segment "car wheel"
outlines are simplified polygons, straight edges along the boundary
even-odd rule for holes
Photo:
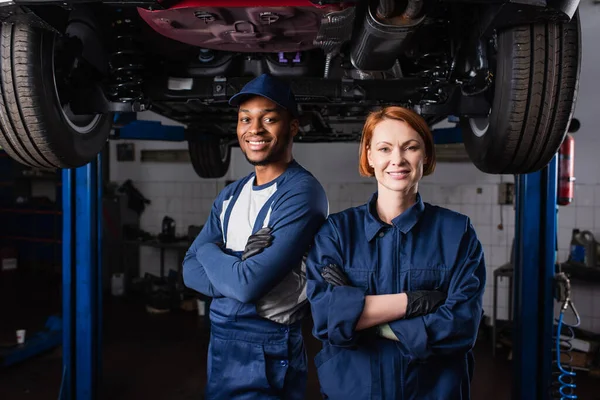
[[[558,150],[564,138],[574,110],[580,70],[581,39],[579,17],[577,12],[571,21],[566,23],[552,22],[513,27],[498,33],[495,74],[491,110],[487,117],[460,119],[465,147],[470,158],[477,168],[484,172],[495,174],[522,174],[537,171],[549,163]]]
[[[107,140],[111,127],[111,114],[76,115],[72,112],[68,101],[60,90],[59,61],[57,54],[59,39],[55,33],[42,29],[32,27],[22,23],[2,23],[0,43],[0,52],[2,69],[0,73],[1,92],[0,101],[0,146],[14,159],[23,164],[40,168],[70,168],[82,166],[94,159],[103,148]]]
[[[209,135],[203,135],[188,141],[188,145],[190,160],[195,171],[200,178],[219,178],[224,176],[228,172],[231,156],[231,147],[226,139],[219,136]]]

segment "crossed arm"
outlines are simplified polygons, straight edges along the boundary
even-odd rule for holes
[[[481,293],[485,286],[485,269],[481,247],[471,227],[466,231],[460,247],[461,251],[457,260],[456,271],[452,277],[445,302],[434,312],[414,318],[404,318],[407,309],[406,294],[379,295],[365,296],[363,289],[350,286],[333,286],[323,279],[321,274],[324,266],[331,264],[343,265],[343,258],[338,244],[340,240],[332,223],[328,222],[318,234],[307,262],[307,275],[308,279],[307,292],[313,313],[315,335],[320,339],[326,341],[332,345],[344,347],[355,345],[360,331],[369,327],[382,325],[386,328],[382,335],[398,341],[403,352],[416,358],[423,359],[433,354],[446,354],[462,351],[470,347],[475,337],[479,325],[481,305]]]
[[[208,243],[223,243],[223,235],[221,229],[219,217],[219,211],[220,198],[217,198],[213,204],[209,218],[200,233],[196,238],[186,253],[183,262],[183,276],[184,284],[188,287],[207,296],[215,298],[224,297],[215,287],[209,279],[201,261],[203,255],[198,251],[202,245]]]
[[[310,187],[297,187],[294,193],[284,197],[274,207],[271,215],[273,243],[260,253],[242,261],[239,257],[225,253],[219,243],[224,242],[218,217],[219,213],[218,206],[214,204],[209,220],[190,248],[184,260],[183,270],[185,285],[211,297],[229,297],[245,303],[253,302],[263,296],[296,265],[289,260],[300,260],[308,247],[314,235],[326,218],[327,210],[327,200],[321,188]]]

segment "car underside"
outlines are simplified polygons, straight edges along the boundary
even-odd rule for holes
[[[186,125],[192,163],[201,177],[223,176],[229,164],[229,145],[234,140],[237,112],[226,101],[252,78],[266,72],[290,81],[301,110],[300,142],[358,141],[366,114],[377,107],[393,104],[409,107],[421,114],[431,126],[451,116],[460,121],[465,147],[473,163],[485,173],[528,173],[544,167],[560,147],[573,113],[579,74],[580,30],[577,12],[578,0],[538,1],[379,0],[375,1],[297,0],[254,0],[72,1],[17,0],[0,7],[2,22],[2,103],[0,107],[0,144],[16,161],[42,168],[66,168],[87,164],[104,146],[115,115],[150,110]]]

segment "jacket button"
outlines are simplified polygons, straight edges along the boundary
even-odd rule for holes
[[[285,360],[281,360],[280,362],[281,366],[285,366],[283,367],[287,366],[288,362]]]
[[[381,238],[385,236],[385,232],[380,232],[378,236]]]

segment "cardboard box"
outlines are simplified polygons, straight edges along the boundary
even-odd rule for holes
[[[6,247],[4,248],[0,248],[0,271],[4,272],[5,271],[9,271],[16,270],[18,266],[16,250],[13,248]]]

